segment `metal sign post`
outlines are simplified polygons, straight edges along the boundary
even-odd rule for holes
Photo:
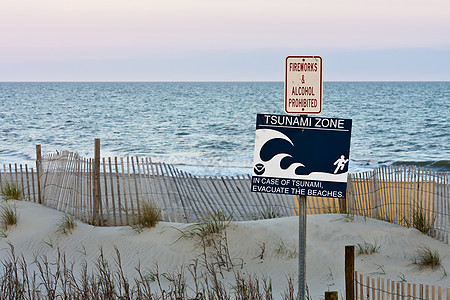
[[[299,210],[298,212],[299,216],[299,247],[298,270],[298,300],[305,300],[306,274],[306,217],[307,219],[306,210],[306,196],[298,196]]]
[[[307,220],[306,203],[306,195],[301,195],[297,197],[299,207],[298,211],[299,217],[299,246],[298,269],[298,300],[304,300],[306,295],[306,245]],[[307,114],[302,116],[307,117]]]

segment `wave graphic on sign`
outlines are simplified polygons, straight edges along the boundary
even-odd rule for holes
[[[284,134],[276,130],[268,129],[257,129],[255,137],[255,154],[254,165],[256,166],[253,171],[253,176],[261,175],[265,177],[290,178],[294,179],[311,180],[330,181],[347,182],[347,172],[339,174],[334,174],[322,172],[313,172],[307,175],[300,175],[298,170],[306,166],[303,162],[293,161],[293,156],[295,149],[294,143]],[[256,175],[255,168],[258,173]]]
[[[256,129],[255,146],[255,164],[263,164],[265,169],[264,176],[272,177],[291,178],[295,174],[295,170],[300,167],[304,167],[304,164],[300,162],[290,162],[292,158],[292,154],[295,148],[293,142],[284,134],[278,131],[270,129]],[[283,153],[280,153],[280,149],[287,150]]]

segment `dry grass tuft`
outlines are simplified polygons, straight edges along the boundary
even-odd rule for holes
[[[61,218],[61,219],[58,230],[57,231],[65,234],[72,233],[72,230],[76,227],[76,223],[75,218],[74,216],[68,214],[64,214]]]
[[[296,258],[298,257],[298,253],[296,245],[289,245],[285,243],[281,238],[278,243],[276,243],[275,251],[276,255],[280,257],[284,257],[290,259]]]
[[[9,255],[0,265],[0,295],[5,296],[10,299],[170,299],[220,300],[225,299],[274,299],[272,292],[272,286],[270,278],[244,275],[235,271],[235,282],[231,284],[231,289],[223,283],[221,273],[213,261],[206,266],[195,261],[188,266],[181,266],[177,271],[160,273],[157,264],[151,274],[143,272],[140,265],[135,266],[137,277],[130,281],[122,266],[121,254],[116,247],[116,256],[111,263],[106,258],[102,249],[93,267],[89,267],[86,261],[80,262],[80,266],[75,269],[75,263],[68,261],[65,254],[58,249],[57,255],[54,260],[50,260],[45,256],[38,256],[30,263],[36,267],[37,271],[28,270],[28,264],[24,256],[17,256],[13,245],[9,242]],[[288,300],[295,300],[294,280],[292,277],[288,277],[288,286],[279,299]],[[80,272],[73,271],[80,268]],[[193,282],[189,286],[187,282]]]
[[[416,251],[415,255],[411,258],[412,264],[416,266],[419,270],[421,270],[425,268],[430,268],[433,270],[440,269],[438,268],[443,268],[442,265],[442,259],[439,254],[437,250],[432,250],[431,248],[427,247],[423,246],[425,247],[419,247]]]
[[[417,229],[424,234],[428,234],[428,233],[433,227],[433,222],[431,222],[427,221],[426,217],[422,209],[418,209],[413,212],[412,226]]]
[[[269,207],[263,207],[263,209],[253,216],[253,220],[259,220],[280,218],[284,216],[279,210],[279,209],[272,206],[267,206]]]
[[[9,226],[17,224],[18,218],[16,209],[15,205],[14,208],[7,204],[6,204],[1,207],[0,212],[0,219],[3,230],[7,230]]]
[[[217,235],[222,235],[227,228],[231,225],[232,220],[232,216],[227,216],[222,212],[218,211],[215,213],[208,213],[204,220],[200,222],[191,225],[187,227],[184,231],[180,231],[181,233],[180,240],[181,238],[188,239],[196,239],[200,243],[204,241],[208,244]]]
[[[162,220],[161,211],[161,210],[157,205],[152,202],[150,202],[144,201],[141,206],[139,214],[136,216],[135,221],[133,226],[136,230],[141,231],[143,227],[144,228],[150,228],[155,227],[158,222]]]
[[[14,183],[13,183],[8,182],[4,183],[0,192],[0,193],[2,197],[5,201],[12,200],[18,200],[22,199],[23,195],[22,189],[20,188],[18,184]]]
[[[357,255],[371,255],[379,252],[381,247],[382,246],[377,245],[376,240],[374,243],[366,242],[368,241],[364,241],[361,243],[356,243],[356,251]]]

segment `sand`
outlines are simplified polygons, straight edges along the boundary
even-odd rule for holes
[[[201,256],[202,249],[196,245],[195,240],[180,239],[180,230],[185,230],[189,224],[159,222],[156,227],[139,232],[128,226],[116,227],[97,227],[78,222],[72,233],[66,234],[58,231],[63,213],[34,203],[18,201],[14,202],[7,203],[16,206],[19,219],[17,225],[10,227],[7,232],[7,236],[0,239],[0,260],[6,260],[10,254],[8,242],[13,245],[17,254],[22,254],[33,269],[33,259],[45,255],[51,261],[57,257],[58,249],[66,254],[69,261],[74,261],[77,266],[86,261],[92,268],[102,248],[107,260],[113,262],[115,255],[114,246],[120,251],[125,272],[129,278],[138,277],[135,268],[139,263],[144,272],[151,272],[157,262],[160,272],[174,272],[182,265],[188,265]],[[368,242],[379,246],[379,252],[371,255],[357,255],[355,262],[355,268],[358,272],[374,276],[382,276],[387,279],[450,287],[450,278],[445,276],[442,270],[418,269],[411,265],[411,258],[420,246],[426,246],[438,251],[443,259],[443,267],[450,272],[449,246],[421,233],[416,229],[399,226],[385,222],[356,216],[352,222],[345,215],[333,214],[307,216],[307,270],[306,279],[311,294],[314,299],[322,299],[325,291],[338,291],[340,295],[344,295],[344,250],[346,245]],[[287,285],[287,276],[297,274],[298,266],[298,218],[293,216],[284,218],[233,223],[227,230],[227,238],[230,254],[234,264],[234,269],[245,274],[271,277],[274,290],[273,294],[276,300]],[[225,282],[234,278],[233,272],[225,272]],[[261,260],[262,248],[265,250]]]

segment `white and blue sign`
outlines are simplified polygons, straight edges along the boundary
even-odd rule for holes
[[[251,187],[252,192],[259,192],[311,196],[317,196],[339,198],[345,198],[346,192],[351,132],[352,119],[345,119],[284,115],[257,114],[253,171]]]

